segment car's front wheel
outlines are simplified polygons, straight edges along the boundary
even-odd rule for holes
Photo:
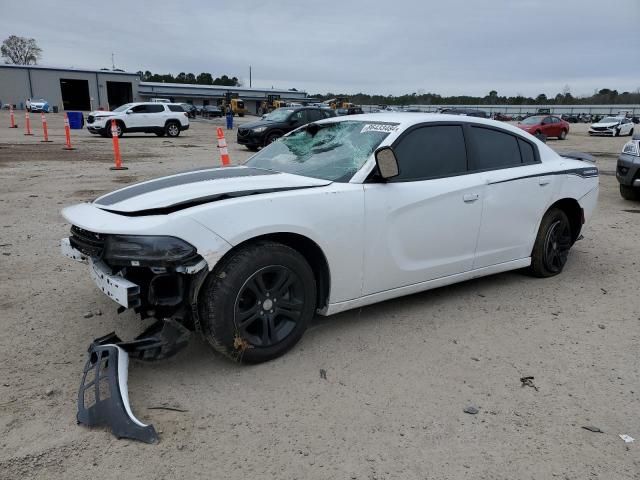
[[[565,140],[567,136],[567,131],[563,129],[560,134],[558,138],[561,140]]]
[[[635,201],[640,200],[640,188],[620,184],[619,187],[621,195],[623,199],[628,200]]]
[[[566,263],[569,251],[572,245],[572,235],[570,222],[566,214],[561,209],[553,208],[547,212],[543,218],[532,250],[530,271],[534,276],[541,277],[548,277],[560,274]]]
[[[180,127],[178,123],[174,122],[168,122],[165,128],[165,132],[167,136],[172,137],[178,137],[180,133]]]
[[[198,305],[201,328],[205,337],[215,350],[233,360],[245,363],[259,363],[274,359],[284,354],[296,344],[302,336],[314,314],[316,306],[316,284],[313,272],[304,257],[294,249],[276,242],[263,241],[242,248],[228,256],[210,273],[201,290]]]

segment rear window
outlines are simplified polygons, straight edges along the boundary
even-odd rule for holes
[[[521,139],[518,139],[518,144],[519,144],[522,161],[522,163],[528,164],[529,163],[533,163],[537,160],[535,158],[534,148],[531,144]]]
[[[179,105],[168,105],[169,110],[173,112],[185,112],[185,108],[183,106]]]
[[[474,149],[474,153],[470,167],[471,170],[479,170],[496,169],[519,165],[522,163],[519,149],[518,140],[514,135],[491,129],[474,126],[470,128],[471,139]]]

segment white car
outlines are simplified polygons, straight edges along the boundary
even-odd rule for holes
[[[124,308],[133,308],[142,315],[172,320],[201,333],[218,352],[238,361],[257,363],[281,356],[300,339],[315,313],[329,315],[392,298],[500,272],[526,268],[541,278],[561,273],[570,250],[595,208],[598,194],[598,170],[593,163],[560,156],[535,137],[511,125],[487,119],[440,114],[377,113],[326,119],[301,127],[258,152],[242,166],[196,170],[135,184],[102,196],[94,201],[64,208],[62,215],[71,225],[71,236],[62,240],[63,254],[90,263],[89,272],[100,289]]]
[[[615,117],[605,117],[596,123],[591,125],[588,132],[589,135],[604,136],[616,136],[633,135],[634,128],[634,124],[629,118],[622,116],[617,116]]]
[[[106,136],[111,136],[111,121],[116,119],[116,131],[119,137],[126,133],[140,132],[145,133],[154,133],[159,136],[178,137],[181,131],[189,129],[189,123],[188,114],[180,104],[156,102],[140,102],[125,104],[111,111],[92,111],[87,118],[87,128],[90,133]]]
[[[46,100],[41,98],[42,99],[35,99],[30,101],[30,106],[29,111],[33,113],[38,112],[42,112],[49,113],[50,109],[50,105],[49,104]]]

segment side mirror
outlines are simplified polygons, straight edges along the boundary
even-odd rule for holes
[[[380,174],[383,179],[389,179],[395,177],[399,174],[399,169],[397,160],[394,151],[389,147],[383,147],[375,152],[375,156],[376,164]]]
[[[132,114],[133,113],[132,110],[128,110],[127,109],[126,114]]]

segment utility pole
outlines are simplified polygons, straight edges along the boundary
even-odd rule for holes
[[[115,70],[115,68],[114,55],[113,51],[111,55],[112,59],[112,70]]]
[[[250,89],[252,86],[252,68],[250,64],[249,69],[249,73]]]

